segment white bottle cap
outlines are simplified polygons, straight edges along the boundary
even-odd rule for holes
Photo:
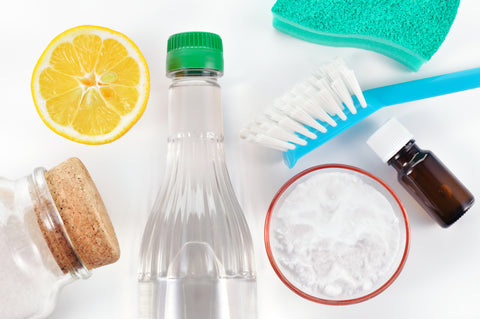
[[[413,135],[394,118],[392,118],[375,132],[367,141],[367,143],[374,152],[381,158],[383,162],[387,162],[402,148],[412,139],[413,139]]]

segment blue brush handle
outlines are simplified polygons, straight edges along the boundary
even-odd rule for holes
[[[307,140],[307,145],[303,146],[297,144],[295,149],[284,152],[284,161],[290,169],[295,165],[298,159],[365,118],[373,113],[382,107],[394,105],[423,99],[467,90],[480,87],[480,68],[473,69],[451,73],[423,79],[391,85],[372,89],[364,91],[363,93],[368,104],[367,108],[362,108],[359,103],[355,99],[355,105],[357,109],[357,114],[351,114],[346,108],[345,112],[347,120],[343,121],[335,115],[334,120],[338,123],[336,127],[332,127],[322,122],[321,124],[326,126],[328,132],[322,133],[310,127],[307,128],[317,135],[318,139],[312,139],[301,137]]]
[[[458,92],[480,87],[480,67],[474,69],[466,70],[408,82],[401,83],[368,90],[369,94],[373,97],[383,106],[387,106],[414,101],[437,96]]]

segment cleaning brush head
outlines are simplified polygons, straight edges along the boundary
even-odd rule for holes
[[[272,10],[274,16],[273,25],[278,30],[303,40],[326,45],[337,46],[351,46],[376,51],[397,60],[416,71],[433,56],[445,39],[455,18],[460,0],[417,0],[413,1],[399,0],[288,0],[277,0]]]
[[[294,150],[297,146],[305,146],[309,141],[317,139],[320,134],[328,133],[329,129],[336,127],[338,123],[346,120],[348,115],[357,113],[357,109],[351,95],[355,96],[362,108],[367,106],[358,82],[352,70],[347,67],[343,60],[338,58],[315,71],[304,81],[296,85],[279,98],[269,107],[247,124],[241,131],[241,138],[251,142],[282,151]]]

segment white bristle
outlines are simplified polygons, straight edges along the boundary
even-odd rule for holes
[[[326,104],[321,91],[314,87],[311,83],[307,82],[305,85],[305,93],[309,96],[312,101],[316,111],[319,113],[318,118],[319,119],[326,122],[333,127],[337,125],[336,121],[329,114],[335,115],[336,112],[329,112],[330,111],[322,106],[326,105]],[[331,107],[331,111],[335,109]],[[338,109],[339,111],[343,113],[340,109]]]
[[[321,132],[326,132],[326,128],[319,124],[316,120],[300,107],[296,107],[296,103],[298,100],[295,96],[290,93],[288,93],[281,99],[282,103],[279,102],[275,103],[274,101],[274,106],[293,119],[297,120],[299,122],[309,126]]]
[[[335,64],[339,74],[341,75],[346,85],[349,89],[350,94],[356,96],[359,101],[361,106],[364,108],[367,106],[365,99],[360,86],[353,70],[349,69],[348,67],[342,58],[338,57],[338,58],[331,62]]]
[[[334,61],[331,62],[323,66],[318,70],[317,74],[324,78],[325,78],[331,82],[332,81],[337,77],[339,72],[336,66],[337,63]]]
[[[332,69],[334,65],[328,65],[321,68],[316,74],[317,79],[314,83],[316,86],[322,89],[324,88],[329,90],[330,95],[332,95],[339,105],[342,110],[344,105],[349,109],[352,114],[355,114],[356,112],[353,101],[345,84],[342,77],[336,70],[337,69]]]
[[[357,112],[350,94],[344,82],[340,76],[333,78],[331,82],[331,86],[333,90],[350,111],[352,114],[356,114],[356,112]]]
[[[270,108],[264,111],[265,115],[274,121],[278,123],[280,126],[292,131],[303,135],[312,139],[316,139],[317,137],[318,136],[311,132],[307,129],[301,124],[287,116],[283,115],[281,115],[274,110],[276,109]]]
[[[261,134],[257,134],[247,133],[249,134],[244,135],[246,134],[240,135],[247,141],[259,144],[263,146],[282,151],[284,152],[288,150],[292,150],[296,148],[294,144],[282,141],[267,135]]]
[[[308,113],[311,117],[315,119],[319,119],[319,117],[322,117],[322,112],[316,110],[315,104],[312,102],[309,96],[305,94],[305,90],[304,88],[300,88],[297,86],[293,88],[289,91],[293,93],[296,104],[298,105]]]
[[[251,126],[250,129],[253,132],[257,134],[264,134],[286,142],[289,142],[301,145],[306,145],[307,143],[306,141],[298,137],[297,135],[290,131],[288,131],[281,127],[275,122],[271,121],[266,118],[259,123],[257,120],[257,125]]]
[[[336,114],[340,116],[339,113],[343,113],[344,106],[339,98],[336,94],[332,89],[329,81],[325,78],[319,78],[314,76],[309,79],[313,85],[319,89],[319,91],[326,90],[328,97],[329,103],[322,106],[328,113],[330,109],[331,110],[336,110],[330,114]]]
[[[243,139],[272,148],[284,151],[295,149],[296,145],[306,145],[307,141],[301,137],[315,139],[318,137],[303,125],[311,127],[323,133],[328,131],[320,122],[324,122],[333,127],[337,126],[337,122],[332,117],[337,116],[342,120],[348,120],[344,111],[346,107],[353,114],[358,113],[352,96],[356,97],[363,108],[367,106],[363,93],[353,71],[349,69],[341,58],[337,58],[314,72],[303,82],[296,85],[282,96],[274,101],[273,106],[266,109],[263,113],[241,130],[240,135]]]
[[[311,111],[317,119],[327,123],[333,127],[337,125],[335,121],[329,114],[322,106],[322,100],[321,93],[310,84],[306,83],[308,84],[303,84],[303,89],[305,93],[309,98]]]
[[[308,83],[300,83],[296,85],[292,91],[297,95],[300,96],[303,94],[305,99],[304,109],[314,117],[319,120],[326,122],[332,126],[336,126],[336,122],[331,118],[318,102],[317,93],[319,92],[314,88],[313,88],[311,84],[307,82]]]
[[[327,88],[323,88],[323,89],[319,91],[317,95],[319,100],[319,103],[321,103],[322,107],[330,114],[339,116],[341,120],[345,121],[347,117],[346,116],[332,92],[328,89]]]
[[[367,104],[360,86],[353,71],[351,70],[345,70],[342,74],[343,79],[344,79],[351,91],[351,94],[356,96],[360,103],[360,104],[364,109],[367,105]]]

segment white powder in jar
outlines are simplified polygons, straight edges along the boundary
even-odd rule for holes
[[[56,285],[68,279],[63,279],[63,274],[46,243],[37,221],[37,217],[32,206],[24,196],[25,192],[15,188],[15,183],[6,182],[0,178],[0,319],[44,318],[50,311],[56,296]],[[21,183],[23,188],[29,185]]]
[[[402,240],[400,223],[389,200],[380,192],[356,175],[339,172],[327,172],[317,171],[304,181],[296,185],[290,194],[284,195],[284,200],[277,202],[278,206],[271,217],[270,230],[270,242],[274,258],[284,276],[296,287],[306,293],[320,298],[343,299],[357,298],[373,291],[387,281],[399,264],[400,246]]]

